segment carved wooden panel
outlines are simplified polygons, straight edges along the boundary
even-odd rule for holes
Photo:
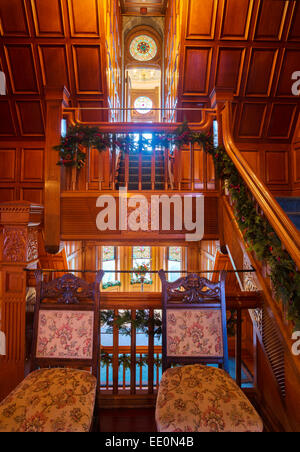
[[[5,48],[6,58],[8,66],[12,90],[14,94],[37,94],[38,90],[36,72],[35,64],[33,56],[33,49],[31,45],[7,45]]]
[[[201,48],[189,47],[186,50],[185,62],[184,77],[184,94],[195,95],[203,95],[208,94],[208,87],[212,54],[212,49],[205,47]],[[197,77],[194,75],[197,74]]]
[[[276,185],[287,184],[289,180],[288,179],[288,152],[284,151],[269,150],[265,152],[266,181],[269,184]]]
[[[189,0],[188,13],[187,39],[213,39],[215,34],[216,17],[217,15],[218,0],[202,0],[200,3],[199,0]]]
[[[269,96],[271,90],[275,69],[278,53],[278,49],[252,49],[251,53],[251,57],[249,63],[249,68],[245,92],[246,96]]]
[[[255,40],[279,40],[281,39],[287,11],[288,7],[288,1],[280,0],[275,1],[271,0],[261,0],[257,19],[257,24],[255,32]],[[272,16],[272,20],[270,20],[270,13]]]
[[[224,0],[224,4],[223,21],[221,31],[221,39],[240,40],[247,40],[248,37],[250,24],[253,5],[253,0]]]
[[[100,48],[99,46],[81,46],[77,45],[73,46],[74,66],[76,82],[76,90],[78,94],[102,94],[102,72]]]
[[[245,48],[225,48],[221,47],[218,54],[216,74],[215,85],[218,88],[232,89],[237,96],[240,89],[241,78],[243,70],[244,59],[245,55]]]
[[[99,12],[99,7],[98,0],[68,0],[68,4],[70,20],[71,32],[71,36],[76,37],[94,37],[100,35]]]
[[[37,36],[48,37],[60,37],[64,35],[64,30],[62,10],[62,0],[51,0],[51,2],[43,0],[31,0],[34,22],[35,32]]]

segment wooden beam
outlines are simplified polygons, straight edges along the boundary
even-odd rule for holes
[[[47,253],[56,254],[60,248],[60,199],[61,185],[60,187],[61,173],[60,168],[57,164],[58,158],[58,153],[52,148],[60,143],[61,135],[61,123],[63,116],[63,107],[68,107],[69,92],[64,88],[59,89],[55,88],[45,88],[46,110],[46,131],[45,154],[45,188],[44,192],[45,206],[44,231],[45,247]]]

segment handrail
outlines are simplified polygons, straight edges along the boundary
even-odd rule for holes
[[[222,125],[224,146],[227,152],[250,191],[279,238],[298,268],[300,268],[300,235],[298,231],[274,198],[265,184],[258,178],[240,152],[235,144],[231,133],[230,122],[230,105],[228,100],[221,113],[222,117]]]
[[[152,132],[166,132],[170,133],[175,132],[182,123],[177,123],[155,122],[150,123],[130,122],[121,122],[85,121],[81,121],[79,115],[81,111],[85,109],[68,108],[63,109],[63,116],[69,120],[73,125],[75,124],[95,126],[99,126],[99,127],[103,133],[120,133],[118,134],[127,133]],[[198,110],[203,112],[203,117],[200,123],[189,123],[189,128],[194,131],[205,131],[211,128],[213,120],[216,116],[216,109],[201,109]],[[99,110],[99,108],[90,108],[89,110]]]

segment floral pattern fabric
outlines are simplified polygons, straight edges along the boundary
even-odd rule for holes
[[[97,382],[96,378],[86,371],[70,369],[43,369],[31,373],[0,405],[0,432],[88,432],[92,424],[94,406],[95,402]]]
[[[52,311],[41,310],[39,314],[39,322],[37,343],[36,356],[38,358],[76,359],[92,359],[93,345],[93,333],[94,313],[90,311]]]
[[[224,370],[200,365],[191,365],[169,369],[163,374],[159,390],[156,407],[156,424],[159,432],[261,432],[263,428],[262,421],[242,391]]]
[[[222,319],[221,310],[205,310],[191,309],[187,310],[179,309],[167,309],[167,356],[176,357],[194,356],[201,357],[223,357]]]

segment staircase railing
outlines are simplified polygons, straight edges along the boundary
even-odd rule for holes
[[[176,150],[172,157],[167,148],[159,147],[153,148],[151,152],[151,174],[149,174],[149,188],[153,191],[160,181],[163,188],[159,191],[172,190],[183,190],[193,191],[198,189],[205,190],[216,190],[214,174],[207,175],[207,171],[213,166],[208,163],[209,156],[192,144],[189,149],[184,149],[184,159],[181,155],[181,150]],[[79,171],[75,168],[62,168],[61,191],[76,191],[115,190],[117,186],[120,167],[119,166],[120,157],[118,148],[108,148],[100,153],[95,149],[86,149],[86,168]],[[78,125],[96,127],[103,133],[109,133],[113,135],[124,135],[162,133],[170,134],[175,132],[181,124],[177,123],[120,123],[94,122],[85,122],[80,119],[81,111],[86,109],[66,108],[63,111],[63,116],[66,120],[68,125]],[[207,132],[211,130],[216,109],[201,109],[202,115],[202,122],[189,124],[190,129],[199,132]],[[164,155],[164,173],[161,181],[157,180],[156,169],[156,155],[159,149]],[[129,161],[129,153],[125,151],[123,160],[124,166],[124,178],[123,185],[128,189],[130,180]],[[138,173],[137,190],[144,189],[142,166],[142,153],[140,148],[138,152]],[[198,172],[198,163],[202,166],[202,170]],[[184,170],[182,165],[185,159],[186,166]],[[200,152],[204,154],[200,158]]]
[[[253,196],[256,202],[280,239],[282,243],[296,264],[300,269],[300,234],[294,225],[277,202],[267,187],[257,176],[253,171],[240,152],[235,144],[231,133],[230,116],[230,103],[226,102],[222,114],[223,135],[224,145],[229,156],[233,162]]]
[[[244,259],[246,254],[256,272],[259,289],[262,289],[264,303],[263,316],[264,321],[260,322],[256,325],[258,341],[261,341],[261,347],[264,351],[264,356],[260,355],[260,360],[262,384],[261,403],[268,405],[272,412],[278,413],[278,417],[290,419],[292,424],[299,425],[299,417],[291,418],[299,394],[300,368],[300,359],[292,351],[292,331],[294,326],[287,316],[287,305],[282,303],[274,289],[271,278],[269,265],[258,257],[246,240],[239,224],[240,219],[235,216],[235,201],[230,195],[230,190],[224,189],[221,196],[222,202],[220,212],[220,230],[224,231],[221,240],[229,253],[233,264]],[[227,100],[220,112],[220,123],[222,134],[223,144],[227,153],[245,184],[258,214],[266,219],[281,242],[282,249],[286,251],[295,265],[295,272],[299,272],[300,264],[300,235],[298,231],[282,209],[264,183],[258,178],[244,158],[234,142],[231,131],[231,103]],[[279,399],[265,391],[266,384],[272,387],[271,378],[277,381],[279,388],[284,382],[284,390],[278,391]],[[271,369],[272,374],[268,374],[267,368]],[[286,377],[282,382],[282,375]],[[281,397],[282,403],[278,403]]]

